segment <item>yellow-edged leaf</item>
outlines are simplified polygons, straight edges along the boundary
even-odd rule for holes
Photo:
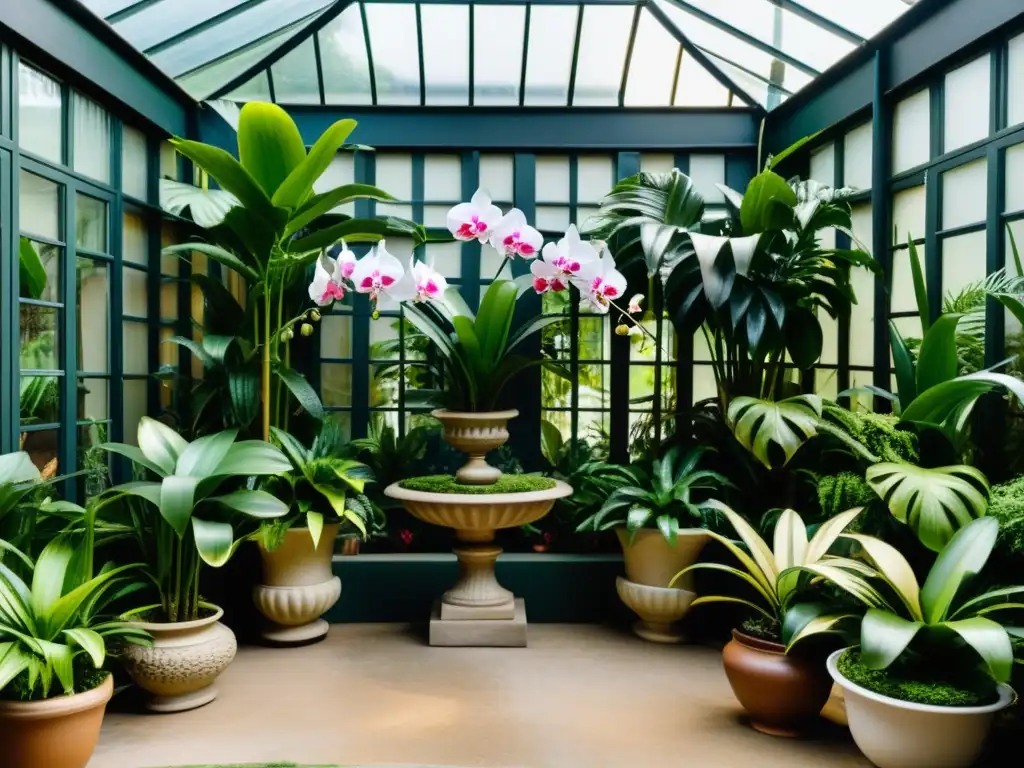
[[[856,541],[874,564],[878,573],[896,592],[914,620],[923,621],[923,615],[920,599],[920,587],[916,577],[909,563],[895,547],[877,538],[860,534],[844,534],[843,537]]]
[[[809,545],[805,562],[810,563],[817,562],[824,558],[828,551],[839,536],[853,521],[862,511],[864,507],[858,507],[843,512],[823,523],[816,532]]]
[[[785,509],[779,519],[774,530],[774,558],[776,566],[780,572],[786,569],[806,562],[808,551],[808,542],[806,526],[798,513],[791,509]]]

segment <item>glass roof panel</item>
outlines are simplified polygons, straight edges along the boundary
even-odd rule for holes
[[[420,92],[419,61],[415,5],[403,3],[366,3],[364,7],[370,39],[370,53],[374,71],[378,104],[420,104]]]
[[[320,104],[319,80],[317,75],[316,60],[313,37],[309,36],[298,46],[275,63],[271,68],[271,77],[273,86],[275,102],[285,104]]]
[[[527,67],[524,94],[524,104],[530,106],[565,106],[568,102],[569,81],[575,36],[580,12],[580,6],[534,5],[531,9],[527,57]]]
[[[269,82],[266,71],[263,71],[233,91],[224,98],[235,101],[270,101],[270,91]]]
[[[907,10],[917,0],[857,0],[857,2],[837,2],[837,0],[799,0],[803,6],[866,38],[873,36]]]
[[[442,5],[420,4],[425,89],[425,103],[429,105],[467,105],[469,101],[469,5]]]
[[[634,8],[630,6],[591,6],[584,6],[573,102],[573,105],[616,105],[634,13]]]
[[[165,71],[174,76],[190,71],[321,10],[332,4],[333,0],[263,0],[265,1],[244,11],[219,24],[207,28],[177,44],[153,54],[152,60]]]
[[[667,106],[671,103],[674,73],[680,45],[669,33],[661,23],[645,10],[639,20],[624,97],[624,105],[629,106]]]
[[[130,6],[135,5],[143,0],[84,0],[84,4],[94,13],[102,17],[106,17],[124,10]]]
[[[371,95],[368,59],[362,21],[358,5],[353,4],[322,28],[317,34],[319,39],[325,98],[327,104],[371,104]]]
[[[220,14],[231,10],[243,4],[247,0],[176,0],[172,3],[165,0],[161,0],[115,23],[115,30],[137,48],[144,51],[211,19]]]
[[[684,51],[680,60],[673,105],[688,107],[708,107],[729,106],[730,91],[688,53]],[[734,103],[743,104],[739,97],[734,97]],[[736,82],[742,87],[744,83]]]
[[[519,101],[519,89],[521,76],[525,22],[525,6],[475,5],[473,7],[474,29],[474,103],[478,105],[517,105]]]

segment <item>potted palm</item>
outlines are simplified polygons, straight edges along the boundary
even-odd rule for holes
[[[714,511],[710,496],[730,484],[720,473],[698,467],[706,449],[697,446],[684,452],[675,445],[660,458],[607,469],[602,475],[619,481],[597,510],[580,523],[576,530],[593,532],[614,529],[623,548],[626,577],[618,579],[617,588],[621,599],[642,618],[633,628],[640,637],[657,642],[681,642],[682,636],[670,626],[683,617],[695,598],[692,577],[684,576],[678,587],[671,584],[673,576],[696,561],[708,539],[702,524]]]
[[[319,617],[336,603],[341,594],[341,582],[331,569],[335,541],[344,527],[365,538],[372,529],[377,510],[363,492],[366,483],[374,479],[367,465],[341,456],[345,446],[340,429],[334,421],[323,423],[316,439],[308,450],[294,435],[272,427],[273,437],[294,465],[294,470],[264,479],[263,488],[288,504],[290,513],[283,517],[262,522],[257,538],[262,556],[263,581],[252,590],[256,606],[270,622],[262,631],[263,638],[277,644],[296,644],[321,639],[328,632],[328,623]]]
[[[35,560],[5,540],[0,539],[0,694],[0,741],[3,745],[3,764],[17,767],[84,768],[89,761],[98,738],[106,706],[113,693],[112,675],[103,667],[111,652],[148,646],[152,642],[144,630],[114,617],[110,603],[140,587],[130,576],[139,566],[104,567],[98,575],[93,573],[92,523],[87,517],[84,531],[62,533],[50,541]]]
[[[146,416],[139,422],[137,446],[109,442],[101,447],[130,459],[141,476],[154,477],[118,485],[106,492],[122,503],[104,505],[104,520],[119,525],[135,540],[145,564],[145,572],[157,590],[159,600],[126,613],[154,638],[153,648],[133,646],[125,650],[126,666],[137,683],[150,694],[146,707],[155,712],[177,712],[201,706],[216,698],[215,679],[233,660],[237,646],[232,631],[219,622],[224,610],[202,600],[199,590],[201,565],[220,567],[226,564],[241,543],[256,532],[260,521],[285,516],[289,506],[266,491],[248,489],[245,478],[290,472],[292,465],[277,447],[261,441],[236,441],[237,430],[227,430],[188,442],[174,430]]]
[[[837,650],[828,658],[828,671],[844,691],[850,731],[859,748],[879,768],[939,765],[960,768],[976,764],[996,713],[1011,704],[1015,697],[1008,684],[1015,658],[1010,633],[1019,636],[1021,630],[1004,627],[997,618],[1021,608],[1015,597],[1024,594],[1023,586],[1010,586],[979,593],[970,587],[983,571],[997,540],[999,525],[994,518],[982,517],[960,528],[940,552],[921,586],[904,557],[894,548],[870,537],[850,535],[862,548],[870,583],[860,597],[868,607],[860,626],[860,647]],[[842,564],[826,578],[833,583],[866,575],[863,562]]]

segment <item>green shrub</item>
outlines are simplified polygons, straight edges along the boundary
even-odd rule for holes
[[[993,685],[969,689],[945,680],[922,681],[909,675],[906,667],[897,662],[885,670],[871,670],[861,662],[859,651],[849,650],[840,656],[837,666],[840,673],[851,682],[875,693],[898,700],[925,705],[956,707],[969,707],[986,705],[995,701],[998,695]]]
[[[834,475],[827,475],[819,479],[817,486],[819,503],[823,517],[831,518],[841,512],[856,507],[865,506],[879,499],[867,483],[863,476],[854,472],[845,471]]]
[[[457,483],[453,475],[433,475],[407,479],[400,482],[400,487],[411,490],[435,493],[478,494],[519,493],[552,489],[557,483],[552,479],[537,475],[502,475],[494,485],[465,485]]]
[[[824,413],[831,420],[839,425],[883,462],[903,462],[916,463],[920,457],[918,436],[912,432],[898,428],[899,420],[891,415],[866,412],[856,412],[834,405],[827,405]]]
[[[987,514],[997,519],[1000,524],[999,547],[1012,556],[1024,556],[1024,477],[1019,477],[1011,481],[991,486]]]

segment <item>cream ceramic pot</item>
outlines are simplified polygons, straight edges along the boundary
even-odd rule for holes
[[[629,581],[649,586],[666,588],[678,572],[696,562],[709,537],[703,529],[684,529],[679,531],[674,547],[667,542],[660,531],[649,529],[638,529],[630,542],[630,533],[624,528],[617,528],[616,532],[623,550],[626,576]],[[692,574],[687,574],[672,586],[693,592]]]

